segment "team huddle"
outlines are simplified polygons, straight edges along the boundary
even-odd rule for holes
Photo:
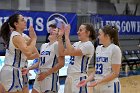
[[[24,18],[21,14],[12,14],[9,18],[1,27],[0,32],[0,36],[3,40],[6,46],[6,51],[4,65],[0,73],[0,93],[29,93],[28,86],[28,78],[29,70],[32,70],[38,68],[38,73],[36,76],[32,91],[32,93],[58,93],[59,89],[59,69],[63,67],[65,63],[64,59],[66,54],[67,55],[71,56],[67,71],[67,77],[65,81],[64,93],[89,93],[88,87],[93,87],[94,93],[121,93],[121,88],[120,83],[118,77],[120,71],[121,63],[121,51],[119,47],[118,34],[118,30],[115,26],[111,26],[107,25],[99,29],[98,33],[98,37],[100,45],[95,48],[91,41],[95,41],[95,31],[93,25],[86,23],[81,24],[77,32],[78,38],[80,40],[72,45],[70,39],[70,32],[71,28],[69,24],[65,24],[62,20],[57,20],[61,22],[61,25],[56,23],[49,23],[49,34],[48,38],[49,42],[47,43],[43,43],[40,48],[38,53],[36,46],[37,37],[35,32],[33,26],[30,26],[29,31],[29,36],[23,33],[23,32],[26,27],[26,22]],[[87,75],[88,65],[92,58],[95,53],[95,72],[91,73],[89,76]],[[27,59],[38,59],[37,63],[27,68]],[[63,37],[65,37],[64,39],[63,41]],[[65,40],[65,45],[64,43]]]

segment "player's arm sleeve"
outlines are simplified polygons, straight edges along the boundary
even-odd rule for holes
[[[94,46],[91,44],[85,44],[84,46],[80,47],[81,50],[83,55],[93,55],[94,53]]]
[[[122,54],[120,49],[117,45],[117,47],[114,47],[113,51],[112,49],[112,64],[121,64],[121,62]]]

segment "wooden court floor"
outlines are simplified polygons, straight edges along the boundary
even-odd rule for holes
[[[132,76],[119,78],[120,79],[121,87],[121,93],[140,93],[140,75],[136,75]],[[94,93],[93,89],[91,88],[89,88],[89,93]],[[88,73],[90,73],[94,70],[91,69],[90,68]]]

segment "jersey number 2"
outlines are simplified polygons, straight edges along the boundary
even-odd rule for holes
[[[75,57],[73,56],[71,56],[70,59],[70,63],[68,64],[74,65],[74,61]]]

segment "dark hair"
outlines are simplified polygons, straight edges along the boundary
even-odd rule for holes
[[[49,27],[56,28],[56,25],[52,24],[50,24]]]
[[[89,34],[90,39],[95,40],[96,36],[95,38],[95,30],[92,24],[86,23],[81,24],[84,25],[85,25],[86,29],[86,30],[90,32],[90,36]]]
[[[21,14],[14,14],[10,16],[8,20],[4,23],[2,25],[0,31],[0,37],[2,37],[2,39],[3,39],[5,44],[8,45],[9,43],[11,32],[10,27],[11,27],[16,30],[16,28],[14,24],[16,22],[18,22],[19,16]]]
[[[120,46],[118,38],[118,28],[115,26],[113,26],[107,25],[103,27],[102,31],[103,31],[105,35],[109,35],[110,38],[114,44]]]

